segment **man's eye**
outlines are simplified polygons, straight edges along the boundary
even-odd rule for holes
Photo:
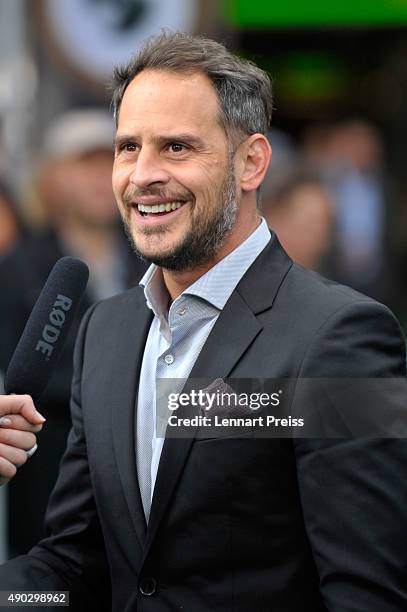
[[[137,145],[133,143],[126,143],[122,146],[122,150],[126,151],[133,152],[137,150]]]
[[[174,153],[180,153],[185,151],[186,149],[185,145],[178,143],[171,143],[169,146],[169,150]]]
[[[123,153],[128,152],[132,153],[138,151],[139,146],[135,143],[129,142],[124,142],[122,143],[118,143],[116,147],[116,155]]]

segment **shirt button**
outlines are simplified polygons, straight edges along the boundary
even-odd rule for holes
[[[178,315],[182,316],[187,312],[188,308],[189,307],[184,307],[180,309],[177,312]]]
[[[164,359],[167,365],[171,365],[174,361],[174,356],[171,354],[167,354]]]

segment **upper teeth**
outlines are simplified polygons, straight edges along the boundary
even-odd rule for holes
[[[168,212],[172,210],[175,210],[181,207],[182,203],[180,202],[172,202],[164,204],[165,203],[150,206],[141,204],[137,204],[138,209],[140,212],[151,213]]]

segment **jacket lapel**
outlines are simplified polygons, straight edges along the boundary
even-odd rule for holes
[[[190,379],[203,379],[211,381],[217,378],[226,378],[262,329],[263,328],[255,315],[271,307],[281,284],[292,264],[274,234],[269,243],[243,277],[230,297],[212,330],[190,374]],[[164,443],[155,485],[147,534],[145,555],[146,555],[182,472],[193,442],[193,434],[188,438],[167,438]],[[180,408],[177,413],[182,416]]]
[[[117,334],[117,346],[112,381],[117,381],[112,397],[112,430],[117,463],[121,481],[128,507],[141,547],[145,544],[146,523],[139,490],[136,467],[135,428],[136,395],[138,387],[140,371],[144,348],[152,318],[152,312],[147,308],[142,290],[137,288],[134,292],[129,293],[129,304],[122,310],[123,314]]]

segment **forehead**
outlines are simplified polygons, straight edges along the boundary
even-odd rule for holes
[[[127,130],[130,126],[138,127],[159,126],[168,129],[195,128],[206,129],[210,127],[219,126],[219,118],[220,108],[216,92],[209,78],[204,74],[199,72],[189,73],[177,73],[160,70],[145,70],[136,76],[127,87],[122,100],[119,114],[118,129],[125,125]]]

